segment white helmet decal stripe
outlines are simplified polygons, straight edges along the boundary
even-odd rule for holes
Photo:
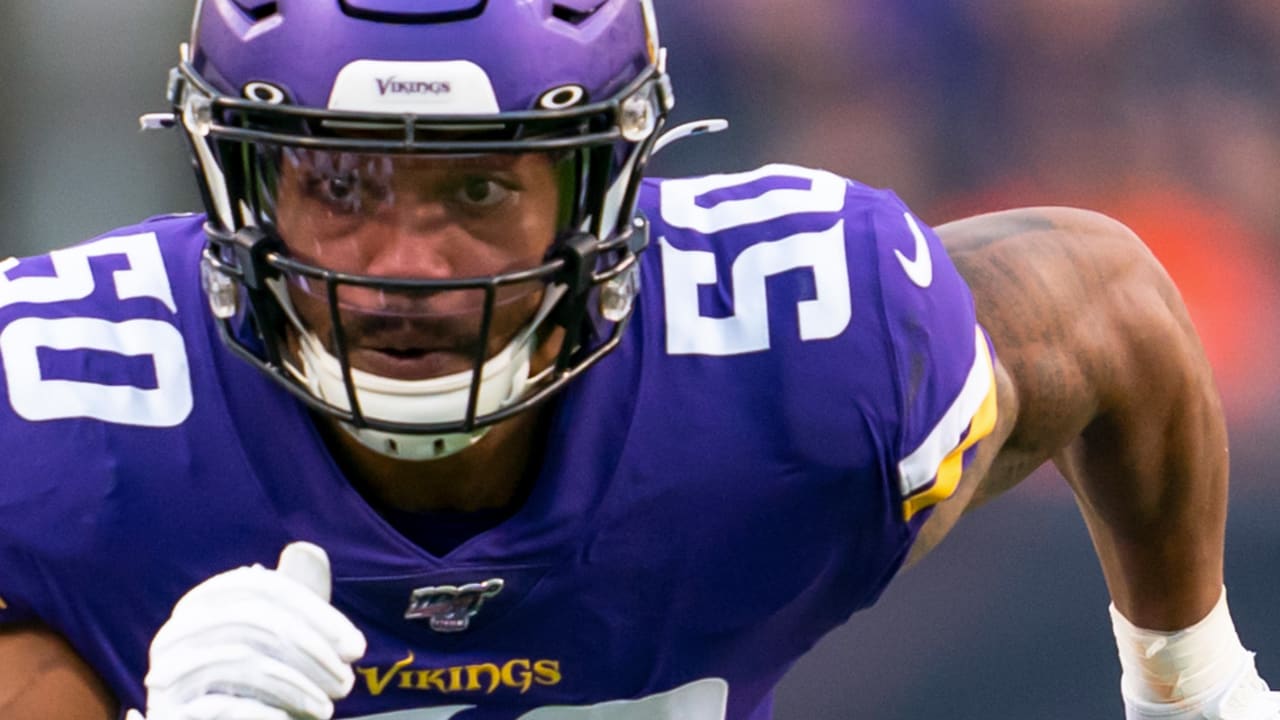
[[[342,68],[334,83],[329,102],[329,110],[456,115],[498,113],[500,110],[490,78],[480,66],[470,61],[409,62],[358,60]]]

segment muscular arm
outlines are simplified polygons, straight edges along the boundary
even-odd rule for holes
[[[1047,459],[1053,461],[1071,484],[1094,543],[1114,603],[1134,624],[1151,629],[1176,629],[1194,624],[1212,608],[1221,591],[1228,460],[1225,425],[1209,366],[1175,287],[1146,248],[1124,226],[1096,214],[1060,208],[1015,210],[967,219],[937,228],[951,256],[974,293],[979,320],[992,336],[998,357],[1000,419],[995,431],[980,447],[955,496],[942,505],[925,526],[913,560],[937,544],[963,512],[1010,488]]]
[[[117,717],[116,702],[95,673],[62,638],[45,628],[30,626],[0,629],[0,716],[6,720],[112,720]]]

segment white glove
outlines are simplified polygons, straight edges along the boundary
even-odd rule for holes
[[[227,571],[198,584],[177,602],[170,618],[157,632],[150,649],[150,669],[144,681],[148,692],[146,718],[132,709],[125,720],[288,720],[300,718],[327,720],[334,714],[333,700],[347,696],[355,681],[351,664],[365,654],[366,641],[362,633],[329,603],[331,583],[328,557],[324,550],[310,543],[296,542],[283,548],[276,571],[257,565]]]

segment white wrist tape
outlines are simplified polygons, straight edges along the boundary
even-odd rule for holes
[[[1229,613],[1224,589],[1219,601],[1205,618],[1186,629],[1170,632],[1150,631],[1133,626],[1112,604],[1110,610],[1121,663],[1124,673],[1123,688],[1130,697],[1149,702],[1177,702],[1201,694],[1230,680],[1251,657],[1241,644]]]
[[[1252,654],[1242,646],[1230,615],[1224,589],[1218,603],[1204,619],[1183,630],[1164,632],[1141,629],[1133,625],[1112,605],[1110,611],[1123,672],[1121,686],[1128,720],[1173,720],[1229,717],[1222,714],[1227,704],[1244,713],[1229,716],[1244,718],[1270,718],[1274,701],[1265,683],[1258,678]]]

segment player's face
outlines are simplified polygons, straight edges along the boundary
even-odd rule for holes
[[[543,153],[466,156],[417,156],[348,153],[282,148],[274,201],[277,228],[291,256],[312,265],[349,274],[400,279],[450,279],[483,277],[536,267],[542,262],[556,234],[560,203],[555,164]],[[425,379],[471,369],[479,341],[486,296],[482,290],[412,291],[340,285],[337,296],[343,330],[353,368],[397,379]],[[485,349],[487,358],[498,352],[530,321],[541,303],[544,285],[541,280],[500,288]],[[325,284],[293,276],[288,279],[289,295],[302,321],[333,351],[332,326]]]

